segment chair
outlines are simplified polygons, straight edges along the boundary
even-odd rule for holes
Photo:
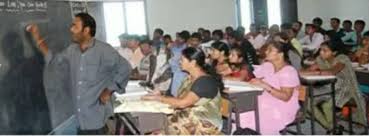
[[[304,107],[302,107],[300,111],[297,112],[295,120],[291,123],[287,125],[285,129],[284,129],[279,132],[283,135],[293,134],[294,135],[303,135],[301,128],[301,123],[302,125],[305,121],[305,116],[304,118],[305,112],[306,112]],[[296,126],[296,131],[289,129],[289,128],[293,126]]]

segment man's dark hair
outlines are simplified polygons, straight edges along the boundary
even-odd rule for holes
[[[343,23],[344,24],[348,23],[348,24],[352,26],[352,21],[348,20],[344,20]]]
[[[356,19],[355,24],[360,24],[364,26],[366,25],[365,21],[363,20],[357,20]]]
[[[152,41],[148,39],[145,39],[140,41],[140,45],[145,44],[149,44],[147,45],[152,46]]]
[[[153,31],[157,33],[158,33],[162,36],[164,33],[164,31],[160,28],[158,28]]]
[[[323,20],[319,17],[317,17],[313,19],[313,23],[315,24],[316,22],[318,25],[322,25],[323,24]]]
[[[183,39],[187,42],[189,40],[190,36],[190,35],[189,31],[183,30],[185,31],[183,31],[179,33],[179,37]]]
[[[335,17],[330,19],[332,21],[338,21],[336,22],[340,23],[340,19],[339,19]]]
[[[199,30],[197,31],[202,31],[200,30],[204,31],[205,29],[201,27],[197,29]]]
[[[196,38],[200,40],[201,42],[202,39],[201,34],[197,32],[194,32],[191,36],[191,38]]]
[[[242,41],[243,39],[243,34],[241,34],[241,33],[237,31],[233,31],[233,32],[229,34],[229,38],[233,38],[237,41]]]
[[[223,36],[223,31],[221,30],[214,30],[212,34],[214,36],[215,35],[217,35],[221,38],[219,39],[223,39],[224,35]]]
[[[81,19],[82,23],[83,29],[87,27],[91,28],[90,29],[90,34],[93,38],[95,36],[96,32],[96,24],[95,20],[92,16],[87,13],[79,13],[74,16],[77,17]]]
[[[228,26],[227,28],[226,26],[226,30],[225,28],[226,32],[229,32],[227,31],[233,32],[234,30],[232,26]]]
[[[172,37],[168,34],[166,34],[166,36],[165,34],[163,38],[166,39],[172,39]]]
[[[306,24],[305,27],[311,27],[316,30],[316,26],[313,24]]]
[[[211,35],[211,34],[210,30],[204,30],[204,34],[208,34]]]

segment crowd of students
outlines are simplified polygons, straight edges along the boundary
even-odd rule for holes
[[[170,133],[175,134],[219,134],[222,127],[220,109],[220,92],[225,91],[222,80],[232,80],[249,82],[264,88],[265,92],[259,97],[260,121],[262,134],[276,134],[294,120],[302,102],[305,101],[304,94],[305,88],[300,85],[299,74],[326,75],[336,75],[338,79],[336,86],[336,107],[341,108],[348,102],[353,100],[358,106],[356,113],[355,120],[364,123],[365,119],[363,99],[351,62],[356,61],[363,65],[369,63],[369,32],[364,33],[365,21],[357,20],[353,23],[348,20],[343,21],[342,28],[340,28],[340,21],[337,17],[330,20],[331,30],[326,31],[322,28],[323,20],[315,17],[312,22],[305,24],[305,31],[301,30],[304,25],[300,22],[287,23],[280,25],[273,25],[269,28],[265,25],[251,24],[249,32],[245,33],[243,26],[236,29],[228,26],[225,31],[219,30],[210,31],[200,27],[197,32],[190,33],[186,30],[177,33],[174,42],[170,35],[164,35],[163,29],[155,29],[152,40],[145,37],[124,34],[120,36],[121,46],[118,50],[121,55],[128,60],[134,69],[131,75],[131,79],[143,80],[142,85],[150,87],[155,93],[143,98],[147,100],[157,100],[171,105],[179,109],[171,116],[170,125]],[[317,101],[316,108],[317,119],[328,132],[332,134],[331,105],[333,104],[331,98],[324,98]],[[241,127],[254,128],[254,118],[252,113],[242,113],[241,118]],[[304,59],[315,62],[312,64],[304,63]],[[314,88],[327,91],[327,87]]]

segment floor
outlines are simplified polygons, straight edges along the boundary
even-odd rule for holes
[[[310,120],[306,120],[302,125],[301,127],[302,131],[303,134],[307,135],[311,135],[311,122]],[[319,123],[315,122],[315,134],[318,135],[326,135],[326,131]],[[365,128],[356,126],[354,126],[354,133],[358,135],[362,134],[363,133]],[[349,129],[348,128],[347,122],[340,121],[337,123],[345,127],[345,129]],[[294,126],[289,127],[290,130],[292,130],[296,131],[296,127]],[[347,132],[342,133],[346,135],[350,134]]]

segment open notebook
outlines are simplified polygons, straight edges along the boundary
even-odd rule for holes
[[[245,82],[237,81],[224,80],[226,81],[223,81],[225,85],[225,88],[227,88],[230,90],[227,92],[240,92],[257,91],[262,91],[264,90],[260,87],[258,87],[249,83]]]

